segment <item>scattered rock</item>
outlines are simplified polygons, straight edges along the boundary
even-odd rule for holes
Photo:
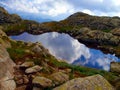
[[[43,69],[43,67],[41,67],[38,65],[31,67],[25,70],[26,73],[28,74],[37,72]]]
[[[27,84],[29,81],[28,77],[27,77],[25,74],[23,78],[24,84]]]
[[[31,51],[27,49],[26,51],[25,49],[25,53],[30,53]]]
[[[44,77],[43,77],[38,76],[34,78],[32,82],[33,84],[44,88],[49,87],[53,86],[52,85],[52,80],[48,79]]]
[[[28,77],[25,75],[15,75],[14,80],[15,78],[16,83],[19,85],[23,84],[27,84],[29,81]]]
[[[33,90],[43,90],[37,87],[33,87]]]
[[[68,73],[69,73],[73,70],[69,69],[65,69],[63,70],[59,70],[59,72]]]
[[[38,54],[41,52],[42,52],[42,50],[40,46],[41,45],[36,44],[32,49],[32,51]]]
[[[116,28],[112,30],[111,29],[111,33],[114,35],[120,36],[120,28]]]
[[[31,42],[24,42],[26,46],[30,47],[33,43]]]
[[[17,79],[16,84],[20,85],[24,83],[23,79],[22,78],[18,80]]]
[[[109,82],[100,75],[93,75],[95,76],[91,76],[83,78],[77,78],[69,81],[64,84],[53,89],[54,90],[115,90],[109,83]]]
[[[26,90],[26,85],[22,85],[24,86],[17,87],[15,90]]]
[[[29,62],[25,62],[21,65],[20,66],[20,67],[25,68],[31,67],[35,65],[34,62],[30,61]]]
[[[110,71],[113,72],[120,73],[120,62],[111,62],[110,67]]]
[[[61,72],[56,72],[58,73],[52,73],[54,74],[50,75],[50,79],[54,81],[53,82],[57,85],[58,85],[65,82],[69,80],[69,76]]]

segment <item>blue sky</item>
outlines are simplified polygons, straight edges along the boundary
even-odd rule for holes
[[[76,12],[81,12],[79,11],[84,12],[92,15],[107,16],[120,16],[120,1],[118,0],[0,0],[0,6],[6,7],[4,8],[6,9],[11,13],[16,13],[22,16],[29,15],[31,16],[32,15],[37,17],[48,18],[55,20],[59,20],[63,19]]]

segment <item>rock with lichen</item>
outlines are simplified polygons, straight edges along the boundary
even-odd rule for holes
[[[105,79],[100,75],[95,75],[91,76],[83,78],[76,78],[67,82],[64,84],[53,89],[54,90],[115,90],[107,80]]]
[[[61,72],[55,72],[57,73],[52,73],[54,74],[50,75],[50,79],[56,84],[54,85],[58,85],[63,83],[69,80],[69,76],[68,75]]]

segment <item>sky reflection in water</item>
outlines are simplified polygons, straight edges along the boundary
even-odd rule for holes
[[[44,47],[47,47],[45,48],[49,49],[50,53],[55,56],[59,59],[63,59],[68,61],[67,62],[74,64],[86,66],[100,69],[109,70],[110,66],[110,62],[112,61],[119,62],[120,60],[120,59],[119,59],[113,55],[109,54],[105,54],[100,51],[101,50],[91,49],[87,47],[83,44],[79,43],[78,40],[74,39],[67,34],[62,34],[55,32],[50,32],[52,33],[47,33],[39,35],[33,35],[26,33],[20,34],[22,35],[15,36],[11,36],[12,39],[17,40],[21,40],[34,42],[38,42],[38,41],[42,43]]]

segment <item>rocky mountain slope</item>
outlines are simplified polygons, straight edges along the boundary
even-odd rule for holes
[[[1,29],[0,31],[0,90],[67,90],[67,88],[72,88],[68,90],[80,90],[79,87],[82,89],[86,89],[87,84],[88,85],[90,86],[88,90],[97,90],[98,88],[104,90],[108,89],[113,90],[116,88],[119,88],[118,82],[118,81],[115,80],[120,77],[117,76],[120,74],[116,74],[114,73],[101,70],[94,69],[81,66],[77,66],[71,65],[62,60],[58,60],[53,56],[50,54],[48,50],[44,48],[41,44],[37,42],[35,43],[19,41],[15,41],[10,39]],[[90,81],[88,84],[87,82],[81,83],[79,83],[84,81],[82,80],[88,80],[88,77]],[[92,86],[91,87],[92,83],[96,83],[96,85]],[[71,83],[71,87],[69,84],[67,83]],[[64,84],[68,86],[64,87],[64,86],[65,85]],[[100,75],[95,75],[98,74]],[[99,83],[98,81],[99,78]],[[59,86],[62,85],[63,85],[63,86]],[[96,80],[97,78],[97,82]]]
[[[18,15],[12,14],[12,15],[7,12],[4,8],[0,7],[0,90],[68,90],[66,89],[73,90],[81,90],[86,90],[84,89],[91,90],[100,90],[98,89],[107,90],[111,90],[120,89],[119,72],[114,69],[116,68],[118,69],[113,63],[111,67],[113,67],[112,72],[108,72],[106,71],[89,68],[81,66],[77,66],[71,65],[62,60],[58,60],[53,56],[50,54],[48,50],[44,48],[41,44],[37,42],[35,43],[11,40],[7,35],[15,35],[19,34],[26,31],[27,32],[34,34],[39,34],[47,32],[55,31],[60,32],[67,33],[76,38],[81,42],[82,42],[92,47],[93,46],[97,48],[102,48],[104,52],[106,50],[110,50],[111,53],[116,53],[119,57],[120,53],[119,34],[119,29],[113,29],[115,28],[119,28],[119,18],[117,17],[109,18],[111,17],[103,17],[108,20],[105,23],[102,17],[95,17],[96,19],[97,20],[91,20],[95,22],[91,22],[89,19],[89,23],[85,20],[88,20],[87,17],[94,19],[94,16],[90,16],[86,14],[81,13],[77,13],[69,17],[65,20],[59,22],[39,23],[38,23],[34,21],[26,20],[22,20]],[[109,24],[110,20],[113,25]],[[8,33],[6,35],[4,32]],[[94,24],[94,28],[92,28],[93,26]],[[89,88],[87,87],[85,86],[89,86]],[[86,22],[88,23],[87,25]],[[98,27],[99,24],[99,29]],[[119,63],[118,66],[119,68]]]

